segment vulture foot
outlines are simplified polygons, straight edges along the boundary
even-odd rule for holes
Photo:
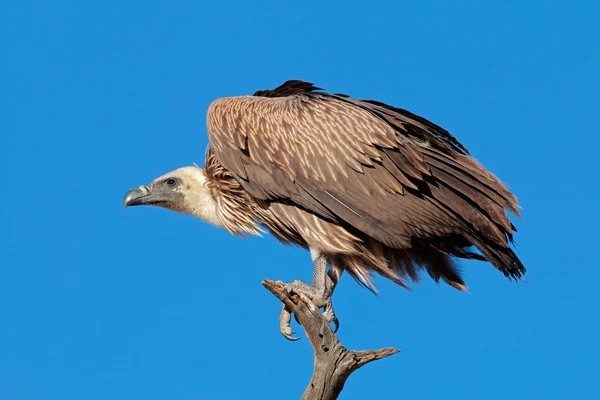
[[[296,294],[300,296],[303,300],[311,303],[318,308],[324,309],[323,314],[329,323],[333,322],[334,326],[334,334],[339,328],[339,321],[336,316],[333,308],[332,297],[334,289],[341,275],[342,270],[333,266],[327,273],[327,258],[321,254],[313,252],[314,267],[312,285],[302,281],[296,280],[290,283],[284,284],[284,288],[289,295]],[[301,338],[292,336],[294,333],[291,328],[291,312],[283,305],[280,316],[280,332],[286,339],[295,341]]]
[[[324,309],[323,314],[326,319],[329,323],[333,322],[334,326],[333,333],[337,332],[339,325],[339,321],[335,315],[331,299],[332,291],[318,291],[312,286],[302,281],[296,280],[290,283],[284,284],[284,288],[289,295],[297,294],[303,301],[312,303],[316,307]],[[291,313],[284,304],[280,316],[280,333],[287,339],[293,341],[299,340],[301,337],[295,337],[290,325],[291,319]]]

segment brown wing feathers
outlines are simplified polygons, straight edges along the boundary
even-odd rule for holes
[[[468,150],[449,133],[436,125],[405,110],[368,100],[356,100],[343,95],[329,95],[308,82],[290,81],[276,89],[256,92],[254,96],[220,99],[211,104],[207,120],[211,145],[219,159],[252,195],[262,200],[292,204],[328,220],[351,226],[391,248],[408,249],[430,255],[420,260],[434,279],[444,278],[461,286],[462,280],[449,259],[435,261],[430,250],[462,258],[483,259],[480,255],[466,251],[465,247],[473,245],[497,268],[510,277],[520,277],[526,270],[508,245],[514,229],[503,208],[518,215],[516,199],[501,182],[469,156]],[[433,262],[437,267],[427,267]]]
[[[507,245],[507,238],[512,241],[513,226],[504,211],[504,207],[519,216],[517,199],[504,186],[499,180],[468,156],[468,151],[449,133],[419,117],[419,124],[421,129],[425,128],[431,131],[429,135],[424,135],[412,121],[415,116],[401,109],[397,109],[374,102],[366,102],[386,109],[385,119],[397,127],[402,126],[402,115],[390,115],[391,109],[395,113],[406,112],[410,120],[405,121],[404,130],[412,133],[426,144],[414,152],[414,146],[404,146],[409,152],[394,152],[387,149],[387,154],[395,154],[394,159],[401,161],[398,169],[407,168],[404,160],[410,159],[412,166],[418,167],[423,177],[430,176],[434,179],[429,187],[436,200],[457,220],[463,222],[465,230],[470,231],[466,236],[486,257],[493,264],[507,276],[515,278],[521,277],[525,269],[514,253]],[[462,250],[458,249],[449,253],[460,254]],[[380,113],[373,113],[381,118]]]

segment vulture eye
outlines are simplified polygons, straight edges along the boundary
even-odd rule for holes
[[[170,186],[174,186],[176,184],[176,180],[172,178],[169,178],[165,180],[165,183]]]

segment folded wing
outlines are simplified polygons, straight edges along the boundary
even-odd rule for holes
[[[258,199],[294,205],[327,220],[358,230],[392,248],[410,248],[450,236],[461,235],[480,250],[487,260],[509,277],[521,277],[525,269],[509,246],[514,229],[504,209],[519,215],[517,200],[495,176],[483,168],[451,134],[434,124],[405,110],[374,101],[353,99],[347,96],[323,93],[309,83],[298,81],[289,81],[276,90],[258,92],[254,95],[218,99],[210,106],[207,118],[209,138],[216,157],[236,178],[245,190]]]

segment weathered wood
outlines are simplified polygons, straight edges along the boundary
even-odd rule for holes
[[[276,282],[269,280],[263,280],[262,285],[284,303],[288,310],[296,316],[297,320],[303,327],[314,351],[314,370],[311,380],[301,400],[330,400],[337,399],[347,379],[351,373],[369,362],[384,358],[399,352],[399,350],[388,348],[378,350],[354,351],[346,349],[340,342],[320,310],[309,301],[296,295],[290,297],[285,290],[282,282]]]

